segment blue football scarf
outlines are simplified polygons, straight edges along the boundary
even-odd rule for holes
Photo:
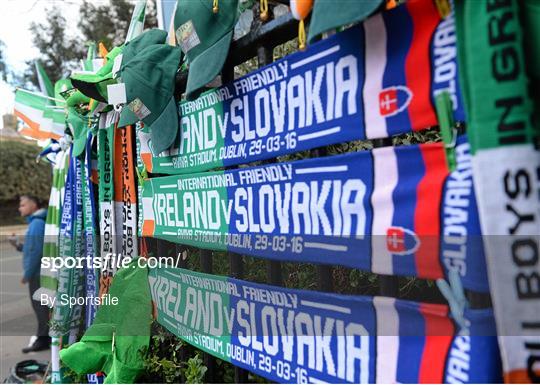
[[[223,86],[203,94],[197,100],[180,103],[180,134],[171,149],[160,154],[154,154],[149,134],[141,135],[141,156],[149,172],[167,174],[191,173],[265,159],[345,141],[387,137],[407,132],[423,130],[437,124],[434,102],[435,95],[446,90],[451,94],[456,122],[465,120],[457,78],[456,43],[453,14],[443,20],[431,0],[416,0],[407,2],[390,11],[377,14],[360,24],[312,45],[305,51],[297,52]]]
[[[94,189],[93,174],[92,144],[94,137],[93,132],[89,130],[85,150],[85,164],[83,169],[84,191],[84,228],[87,262],[85,266],[86,286],[86,298],[95,298],[99,296],[99,269],[94,268],[94,257],[98,249],[96,233],[97,225],[96,206]],[[86,307],[85,316],[85,326],[87,330],[93,323],[97,310],[98,304],[91,300]],[[98,384],[103,383],[104,379],[102,373],[87,374],[87,380],[89,384]]]
[[[158,322],[183,340],[212,355],[278,383],[489,383],[501,381],[501,369],[492,310],[466,310],[464,315],[469,326],[467,331],[459,329],[450,317],[447,306],[406,301],[384,297],[349,296],[283,288],[252,283],[231,278],[204,274],[181,269],[162,268],[150,270],[149,281]]]
[[[96,205],[94,193],[94,188],[92,180],[92,143],[94,136],[89,130],[86,145],[85,162],[83,170],[84,189],[83,193],[84,203],[84,225],[85,247],[86,255],[87,259],[85,264],[86,288],[86,298],[92,298],[97,297],[99,293],[98,286],[98,276],[95,271],[93,262],[96,251],[97,253],[96,224]],[[86,308],[85,317],[85,325],[87,329],[92,323],[98,306],[92,300]]]
[[[60,230],[60,257],[66,260],[84,256],[84,248],[82,214],[82,164],[78,158],[71,156],[66,182]],[[59,338],[68,334],[71,341],[76,337],[82,316],[82,306],[78,305],[70,306],[69,300],[73,298],[79,298],[84,296],[84,270],[72,265],[66,265],[59,270],[58,279],[58,289],[56,295],[53,312],[53,321],[51,325],[51,335]]]
[[[142,202],[142,196],[144,179],[147,174],[144,163],[141,156],[141,143],[140,139],[142,130],[144,126],[142,122],[138,122],[135,127],[136,155],[136,170],[138,179],[137,188],[137,202]],[[137,204],[137,236],[140,237],[142,233],[143,216],[142,211],[142,204]],[[139,254],[143,255],[142,250]]]
[[[213,250],[224,250],[276,260],[336,264],[389,275],[402,275],[433,279],[445,278],[449,270],[457,269],[466,288],[486,292],[488,288],[484,254],[473,186],[471,158],[466,137],[461,137],[456,146],[457,168],[451,174],[448,170],[443,143],[439,143],[383,148],[349,154],[231,170],[150,179],[145,181],[142,202],[144,216],[142,235]]]

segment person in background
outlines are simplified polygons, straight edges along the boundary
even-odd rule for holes
[[[40,271],[43,249],[45,225],[47,210],[41,207],[40,201],[37,197],[30,195],[23,195],[20,197],[19,210],[21,216],[25,217],[29,224],[25,236],[24,243],[19,243],[15,236],[10,237],[11,244],[19,251],[23,251],[23,268],[24,272],[21,280],[21,284],[28,284],[31,303],[37,319],[37,338],[29,346],[22,349],[23,353],[50,349],[49,324],[49,311],[47,305],[41,305],[40,301],[36,301],[32,297],[35,291],[39,289],[40,285]]]

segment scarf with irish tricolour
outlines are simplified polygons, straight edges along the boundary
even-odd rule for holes
[[[102,258],[115,254],[117,249],[116,246],[115,213],[113,207],[113,198],[114,194],[113,185],[113,167],[114,125],[117,115],[115,111],[100,114],[99,122],[98,137],[98,161],[99,185],[98,197],[99,203],[100,254]],[[99,295],[101,296],[107,293],[115,271],[108,263],[101,268],[99,280]]]
[[[137,196],[135,163],[134,154],[136,150],[135,139],[135,126],[126,126],[124,127],[116,127],[114,133],[114,206],[116,222],[116,233],[118,237],[117,249],[121,251],[118,257],[118,262],[124,261],[126,258],[132,260],[138,256],[137,237]]]
[[[100,296],[107,293],[113,277],[117,270],[122,264],[125,258],[135,259],[137,255],[137,199],[135,163],[133,154],[135,149],[133,126],[117,127],[118,116],[115,110],[101,115],[98,134],[98,165],[100,178],[99,189],[100,230],[101,234],[101,256],[110,256],[101,270],[99,286],[99,292]]]
[[[45,234],[43,252],[43,257],[51,261],[50,265],[45,264],[41,267],[40,276],[40,284],[39,295],[45,294],[49,299],[48,303],[52,306],[52,298],[55,297],[58,284],[57,272],[52,265],[53,260],[59,257],[59,246],[60,224],[67,170],[69,165],[69,151],[60,150],[56,155],[53,170],[53,177],[45,228]]]
[[[525,3],[516,0],[498,1],[470,1],[460,0],[455,2],[461,81],[468,118],[468,130],[471,144],[474,179],[487,262],[488,271],[506,382],[538,382],[540,378],[540,273],[539,247],[540,243],[540,202],[539,197],[540,175],[540,153],[534,143],[538,143],[539,125],[533,123],[533,102],[530,97],[526,60],[534,56],[532,52],[525,53],[523,47],[524,34],[520,17],[520,7]]]

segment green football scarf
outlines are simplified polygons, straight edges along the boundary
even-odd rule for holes
[[[53,178],[51,191],[45,228],[45,234],[43,252],[43,258],[47,258],[51,264],[42,264],[40,272],[40,287],[35,295],[42,299],[41,295],[46,295],[48,299],[48,305],[52,307],[58,286],[58,275],[57,271],[54,267],[56,262],[60,259],[59,245],[60,227],[66,179],[69,165],[69,151],[61,150],[56,154],[55,163],[53,169]],[[59,345],[60,341],[58,337],[53,336],[51,343],[51,383],[61,383],[60,367],[59,360]]]
[[[113,185],[113,160],[114,138],[114,124],[117,114],[115,111],[100,114],[98,137],[98,161],[99,183],[99,216],[100,236],[101,240],[100,245],[100,249],[102,258],[116,253],[116,242],[115,215],[113,207],[114,186]],[[101,296],[107,293],[113,276],[115,271],[110,264],[101,268],[99,283],[99,295]]]
[[[533,125],[533,103],[530,98],[523,45],[524,36],[519,18],[518,0],[493,1],[478,1],[458,0],[456,4],[456,18],[458,37],[461,88],[464,96],[468,118],[468,130],[473,156],[473,172],[485,248],[490,285],[497,325],[506,382],[530,382],[539,380],[540,323],[537,318],[540,311],[540,267],[539,250],[540,216],[539,188],[540,184],[540,154],[533,144],[539,133],[539,127]]]
[[[58,276],[53,261],[59,257],[59,246],[60,224],[66,176],[69,163],[69,151],[65,151],[61,150],[56,156],[55,164],[53,168],[53,178],[46,220],[45,231],[45,237],[43,249],[43,257],[49,260],[50,264],[45,264],[41,267],[40,276],[40,284],[39,295],[45,295],[49,298],[48,303],[52,307],[52,299],[56,296],[56,292],[58,284]]]
[[[530,88],[535,105],[534,118],[534,123],[537,128],[540,124],[540,3],[536,0],[525,0],[522,2],[523,6],[522,13],[525,36],[525,48],[528,74],[531,80]]]

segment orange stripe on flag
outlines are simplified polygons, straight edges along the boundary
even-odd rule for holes
[[[46,133],[39,130],[36,130],[29,127],[26,127],[21,130],[18,132],[22,135],[30,137],[37,140],[43,140],[51,138],[58,139],[59,139],[59,136],[57,136],[49,132]]]
[[[28,125],[30,130],[23,129],[19,131],[20,134],[31,137],[35,139],[41,140],[50,138],[58,140],[62,136],[51,132],[44,132],[40,130],[40,124],[32,120],[27,116],[23,113],[15,109],[14,111],[16,116],[22,120]]]
[[[106,60],[106,56],[108,53],[108,51],[103,43],[104,42],[99,42],[98,46],[98,50],[99,54],[104,60],[104,63]]]
[[[19,134],[25,136],[30,137],[37,140],[41,138],[38,137],[39,132],[27,126],[20,130],[19,129]]]
[[[152,172],[152,154],[150,153],[142,153],[141,156],[143,162],[147,171],[150,172]]]
[[[17,110],[14,110],[16,116],[20,118],[22,120],[32,129],[38,131],[40,126],[39,123],[35,122],[21,112]]]
[[[155,225],[155,221],[153,220],[144,220],[142,230],[142,236],[152,236],[154,235]]]

